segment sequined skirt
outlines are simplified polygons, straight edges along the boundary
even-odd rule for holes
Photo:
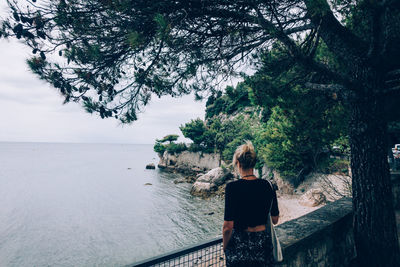
[[[273,257],[271,237],[269,231],[250,232],[242,231],[236,231],[234,229],[226,249],[225,251],[226,265],[228,267],[240,267],[238,266],[245,267],[265,267],[274,266],[274,261]]]

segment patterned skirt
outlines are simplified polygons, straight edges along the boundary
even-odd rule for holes
[[[269,231],[250,232],[242,231],[237,231],[236,232],[234,228],[225,252],[226,264],[227,267],[240,267],[238,266],[247,267],[267,267],[274,266],[273,250],[272,246],[271,237]]]

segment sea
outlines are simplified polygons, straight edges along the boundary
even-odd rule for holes
[[[219,197],[204,199],[190,195],[191,184],[185,183],[174,184],[174,179],[183,178],[180,174],[172,173],[158,169],[146,171],[145,166],[150,163],[157,165],[159,159],[151,145],[111,144],[24,143],[14,143],[0,142],[0,266],[123,266],[220,236],[223,220],[223,199]]]

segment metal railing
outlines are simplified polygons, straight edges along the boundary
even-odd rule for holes
[[[222,238],[218,237],[186,248],[177,250],[158,256],[138,262],[127,266],[134,267],[154,266],[167,267],[171,266],[188,267],[193,267],[197,266],[206,267],[221,267],[225,266],[225,261],[224,254],[222,246]]]

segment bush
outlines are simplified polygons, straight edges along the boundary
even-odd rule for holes
[[[166,144],[166,149],[168,153],[173,154],[177,154],[182,152],[188,149],[185,143],[180,143],[174,144],[176,143],[172,143],[167,145]]]
[[[190,145],[189,143],[188,150],[188,151],[192,152],[196,152],[203,151],[204,149],[203,147],[197,144],[193,143],[191,143]]]
[[[320,166],[319,164],[318,170],[325,174],[338,173],[344,175],[348,175],[348,173],[349,161],[345,159],[327,158],[325,160],[321,161]]]
[[[204,135],[207,130],[205,124],[205,122],[199,118],[196,119],[191,121],[185,124],[180,126],[180,129],[184,137],[188,138],[192,140],[194,144],[199,145],[199,146],[204,144],[205,140],[205,136]]]
[[[168,141],[170,144],[175,141],[179,138],[179,135],[173,134],[169,134],[171,135],[168,135],[164,137],[162,138],[164,139],[158,140],[157,140],[158,142],[163,143]]]
[[[161,156],[163,155],[166,149],[166,145],[161,144],[160,142],[156,142],[153,148],[155,152],[159,154]]]
[[[282,109],[275,107],[267,124],[265,131],[261,132],[257,140],[262,140],[263,144],[260,144],[259,153],[269,167],[276,169],[283,177],[297,176],[304,167],[303,157],[300,153],[299,144],[296,144],[295,140],[298,136],[295,128],[292,122]]]
[[[227,114],[231,114],[248,106],[252,106],[249,96],[248,92],[249,90],[248,86],[244,83],[239,83],[236,87],[228,86],[225,89],[225,94],[220,94],[216,96],[212,94],[207,101],[206,106],[206,118],[211,118],[219,115],[223,113]]]
[[[213,147],[209,147],[192,143],[188,146],[187,150],[191,152],[196,152],[209,153],[213,153],[215,152],[215,148]]]

